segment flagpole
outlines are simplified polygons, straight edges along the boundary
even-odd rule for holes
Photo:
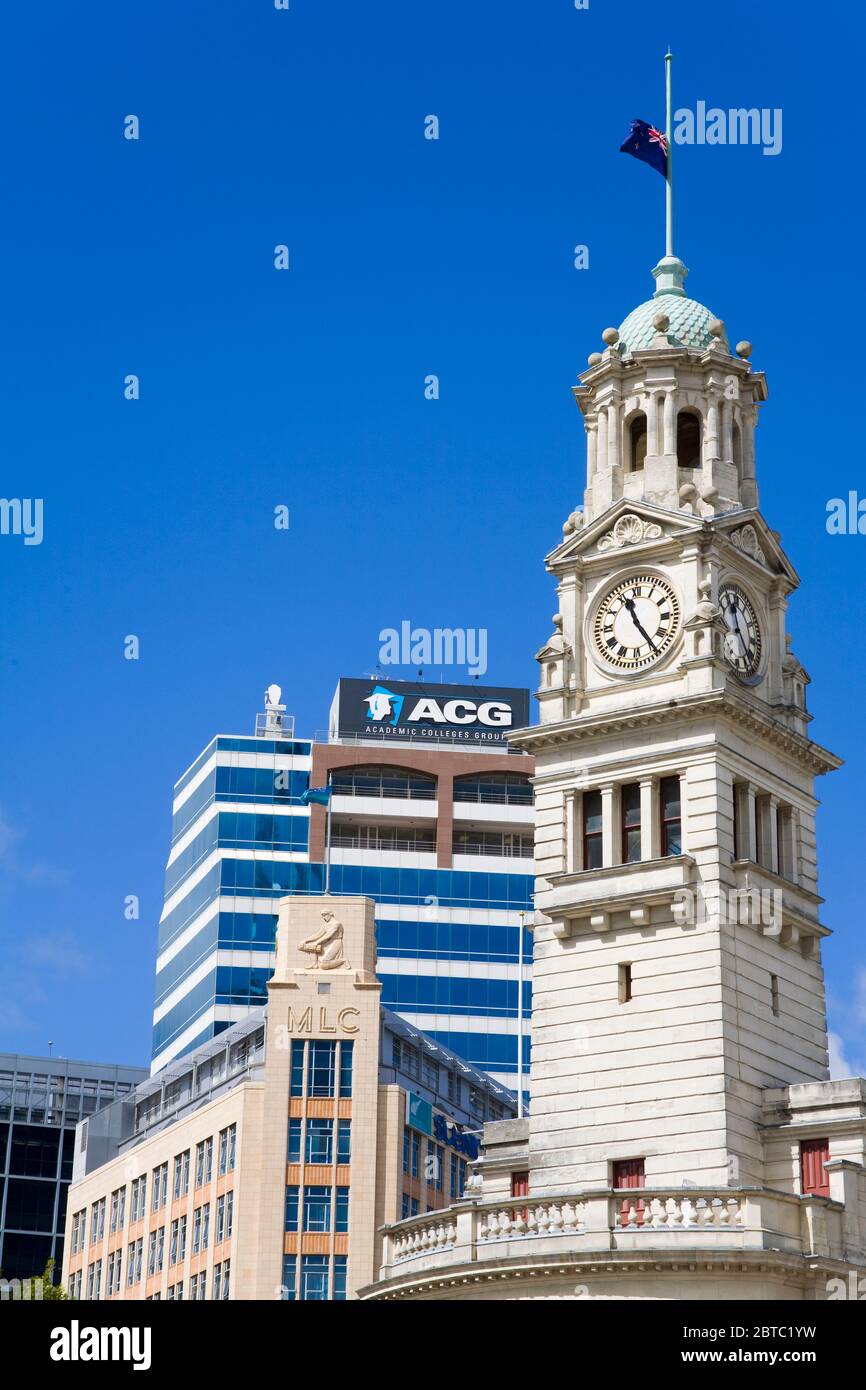
[[[673,258],[673,222],[672,159],[672,113],[671,76],[672,54],[669,48],[665,57],[666,81],[666,130],[667,152],[666,197],[666,257]]]
[[[327,807],[326,834],[326,859],[325,894],[327,897],[330,893],[331,844],[332,804],[333,795],[331,791],[328,798]],[[330,776],[327,784],[330,788]]]

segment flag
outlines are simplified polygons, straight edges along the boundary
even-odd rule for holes
[[[318,788],[309,788],[302,792],[301,797],[302,803],[306,805],[315,804],[327,806],[330,800],[332,789],[330,784],[326,786]]]
[[[629,135],[620,147],[620,152],[627,153],[648,164],[666,178],[668,174],[668,146],[665,133],[653,126],[636,118],[631,124]]]

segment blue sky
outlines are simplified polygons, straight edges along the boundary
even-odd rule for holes
[[[371,671],[383,626],[487,627],[491,682],[535,685],[533,653],[549,633],[555,594],[541,563],[583,490],[583,430],[569,390],[606,328],[647,297],[662,244],[662,180],[617,151],[632,116],[663,120],[663,48],[675,50],[675,104],[782,108],[784,144],[777,158],[752,147],[683,147],[677,151],[677,249],[691,268],[690,290],[754,347],[771,389],[757,439],[762,508],[803,578],[789,616],[797,653],[810,671],[814,737],[847,758],[844,770],[819,784],[821,883],[834,936],[825,953],[833,1025],[852,1069],[866,1068],[866,957],[860,937],[861,818],[855,811],[866,756],[853,714],[865,701],[865,536],[827,536],[826,500],[866,485],[860,447],[856,337],[864,318],[860,155],[863,19],[854,6],[728,2],[723,13],[689,4],[594,0],[580,12],[568,0],[417,3],[293,0],[287,13],[262,0],[72,6],[54,0],[6,14],[0,102],[4,196],[0,232],[0,495],[45,498],[44,543],[0,536],[0,721],[4,747],[0,775],[0,1049],[129,1062],[148,1060],[154,952],[174,780],[215,732],[249,732],[266,682],[279,680],[301,734],[323,729],[336,677]],[[126,374],[141,376],[141,400],[123,400]],[[275,244],[290,246],[291,270],[273,270]],[[126,895],[140,895],[141,921],[123,919]],[[123,660],[125,635],[140,637],[140,661]],[[438,143],[422,138],[425,115],[441,120]],[[572,247],[589,246],[590,269],[573,269]],[[426,374],[440,376],[440,400],[424,400]],[[140,140],[122,138],[126,115],[140,117]],[[277,504],[292,514],[287,533],[272,527]]]

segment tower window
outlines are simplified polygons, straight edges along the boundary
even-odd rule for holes
[[[779,983],[777,975],[771,973],[770,978],[771,1006],[773,1015],[778,1017],[780,1013],[779,990]]]
[[[701,423],[699,417],[691,411],[680,411],[677,418],[677,459],[679,468],[696,468],[701,466]]]
[[[800,1142],[801,1189],[803,1194],[811,1194],[830,1198],[829,1176],[823,1166],[830,1158],[829,1141],[826,1137]]]
[[[737,471],[738,478],[742,481],[742,473],[743,469],[742,460],[742,439],[740,427],[738,423],[734,421],[732,429],[732,439],[733,461]]]
[[[600,791],[585,793],[583,797],[583,869],[596,869],[602,867],[603,859],[602,798]]]
[[[639,784],[629,784],[621,788],[621,827],[622,837],[621,850],[623,863],[638,862],[641,857],[641,797]]]
[[[620,1003],[630,1003],[633,997],[632,990],[632,967],[631,963],[620,963],[618,966],[618,995]]]
[[[614,1161],[612,1167],[612,1187],[617,1188],[637,1188],[645,1186],[645,1166],[643,1158]]]
[[[663,857],[677,856],[682,853],[681,791],[679,776],[663,778],[660,783],[661,852]]]
[[[632,419],[629,426],[630,455],[631,471],[638,471],[644,468],[648,445],[647,426],[647,417],[643,414],[639,414]]]

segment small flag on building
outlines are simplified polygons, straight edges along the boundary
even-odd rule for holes
[[[664,132],[642,120],[636,119],[631,122],[629,135],[620,147],[620,152],[627,153],[653,167],[664,177],[668,177],[668,142]]]
[[[330,785],[318,788],[309,788],[302,792],[301,797],[302,803],[306,805],[315,804],[324,806],[328,806],[330,800],[332,789]]]

